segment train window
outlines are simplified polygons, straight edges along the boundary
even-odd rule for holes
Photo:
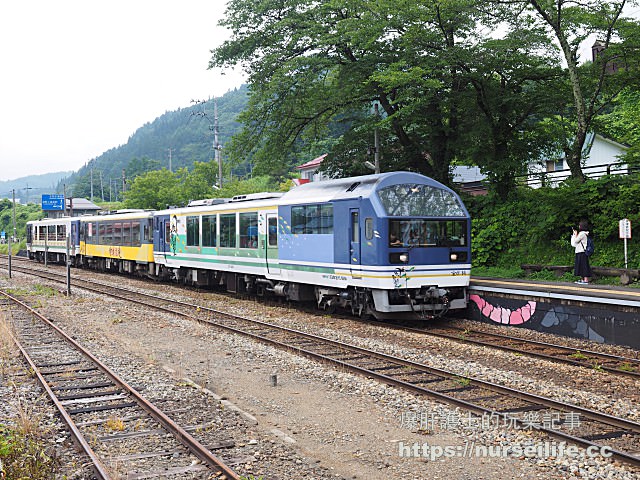
[[[165,242],[166,244],[170,244],[171,240],[171,230],[170,223],[165,223]]]
[[[277,246],[278,241],[277,228],[277,217],[270,217],[268,220],[268,246]]]
[[[390,220],[389,225],[389,235],[398,239],[404,246],[423,247],[428,247],[435,246],[439,247],[458,246],[465,246],[468,244],[466,222],[465,220],[432,220],[409,219],[405,220]]]
[[[232,214],[220,214],[220,247],[235,248],[236,246],[236,213]]]
[[[140,229],[140,222],[138,221],[132,221],[131,224],[131,245],[134,246],[140,246],[141,244]],[[147,224],[144,228],[148,228]]]
[[[105,233],[104,238],[102,243],[106,245],[110,245],[113,244],[113,223],[109,222],[108,221],[105,225]]]
[[[199,220],[200,220],[199,216],[188,216],[186,220],[187,226],[187,246],[199,246],[199,229],[200,231]]]
[[[368,216],[365,220],[365,236],[367,240],[371,240],[372,239],[374,234],[373,229],[373,218],[369,217]]]
[[[129,222],[124,222],[122,225],[122,245],[128,246],[131,245],[131,239],[132,241],[131,232],[131,223]]]
[[[66,225],[57,225],[56,232],[56,236],[55,240],[58,241],[64,241],[66,238]]]
[[[258,248],[258,216],[257,212],[239,213],[240,221],[240,248]]]
[[[426,185],[414,184],[397,184],[378,190],[378,196],[388,215],[393,216],[408,216],[415,217],[419,216],[442,217],[462,217],[466,216],[464,209],[456,195],[450,191]]]
[[[309,205],[292,207],[291,220],[293,233],[314,234],[329,234],[333,233],[333,207],[330,203],[323,205]]]
[[[145,242],[151,242],[150,229],[150,225],[146,222],[143,227],[142,236],[140,239],[140,243]]]
[[[202,247],[216,247],[216,235],[217,215],[206,215],[202,217]]]
[[[357,211],[353,211],[352,213],[351,211],[351,241],[354,242],[359,242],[360,240],[359,221],[359,214]]]
[[[47,239],[50,241],[56,241],[56,226],[54,225],[48,225],[47,228]]]
[[[98,240],[96,243],[100,244],[104,244],[105,243],[106,225],[105,223],[99,223],[98,226]]]
[[[122,223],[120,222],[114,222],[112,225],[113,230],[112,243],[114,245],[122,245]]]

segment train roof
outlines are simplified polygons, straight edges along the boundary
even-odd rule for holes
[[[378,190],[390,185],[403,184],[416,184],[427,185],[451,191],[448,187],[430,178],[420,174],[411,172],[389,172],[385,173],[328,180],[303,184],[287,192],[281,199],[283,204],[312,203],[320,203],[338,200],[369,197]]]

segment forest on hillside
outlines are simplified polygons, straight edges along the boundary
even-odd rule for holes
[[[214,100],[210,99],[203,103],[195,103],[188,107],[165,113],[154,120],[143,125],[132,134],[126,144],[115,147],[94,158],[72,175],[60,181],[58,189],[61,193],[63,183],[70,185],[69,194],[78,197],[91,198],[91,185],[93,180],[93,198],[114,201],[122,200],[123,173],[126,184],[130,184],[140,174],[164,168],[174,171],[184,167],[191,168],[197,162],[207,162],[212,160],[214,155]],[[248,99],[248,88],[245,84],[217,99],[219,142],[223,147],[239,129],[239,124],[236,120],[239,114],[246,106]],[[234,175],[245,175],[248,168],[246,163],[235,166]]]

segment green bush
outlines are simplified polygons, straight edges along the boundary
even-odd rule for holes
[[[612,267],[624,267],[624,256],[623,241],[618,238],[618,221],[623,218],[631,219],[632,227],[640,225],[640,183],[637,175],[629,176],[617,175],[588,181],[583,184],[568,182],[557,188],[544,187],[539,189],[521,188],[507,201],[501,200],[496,194],[465,199],[472,218],[472,242],[474,275],[479,267],[511,268],[525,263],[557,265],[573,265],[574,251],[569,242],[572,230],[583,217],[592,224],[596,251],[591,260],[592,265]],[[637,238],[632,238],[628,244],[629,268],[640,268],[640,250]]]
[[[46,480],[54,478],[59,467],[59,460],[46,451],[44,439],[34,433],[26,434],[9,426],[0,424],[0,477],[10,479],[20,480],[25,479]]]

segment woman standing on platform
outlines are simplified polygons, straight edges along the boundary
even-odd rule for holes
[[[586,220],[581,220],[578,227],[578,230],[574,229],[571,239],[571,244],[575,249],[575,255],[574,274],[582,278],[574,283],[580,284],[589,284],[592,274],[588,255],[586,254],[587,240],[589,233],[588,228],[588,224]]]

